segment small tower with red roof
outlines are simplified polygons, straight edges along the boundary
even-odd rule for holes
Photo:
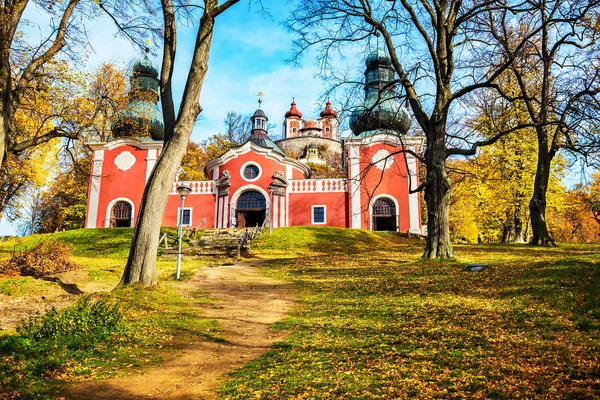
[[[322,137],[332,139],[337,141],[339,138],[337,113],[332,107],[331,103],[328,98],[326,105],[326,108],[321,112],[319,120],[322,130]]]
[[[293,98],[290,109],[285,113],[284,128],[284,138],[286,139],[300,136],[300,130],[303,124],[302,114],[296,107],[295,99]]]

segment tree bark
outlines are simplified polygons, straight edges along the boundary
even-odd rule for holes
[[[447,174],[445,163],[446,155],[445,136],[444,127],[435,127],[432,138],[428,140],[428,145],[425,156],[427,169],[427,184],[425,190],[425,199],[427,207],[427,239],[423,257],[428,258],[450,258],[454,257],[453,249],[450,238],[449,221],[449,211],[451,199],[450,192],[450,183]],[[443,132],[437,132],[440,128]]]
[[[524,242],[523,233],[523,232],[522,209],[521,204],[518,204],[516,210],[515,208],[514,217],[515,242],[520,243]]]
[[[554,242],[548,232],[545,213],[546,209],[546,195],[548,186],[550,171],[550,165],[551,159],[543,154],[544,147],[540,146],[541,151],[538,151],[538,159],[535,179],[534,184],[534,190],[532,198],[529,204],[530,215],[531,219],[532,237],[531,244],[536,245],[547,245]]]
[[[120,285],[139,283],[145,286],[151,286],[156,285],[156,261],[161,222],[172,186],[173,180],[185,154],[195,121],[201,110],[198,103],[204,78],[208,69],[208,59],[215,19],[215,11],[218,7],[218,2],[214,0],[207,0],[205,9],[198,31],[192,63],[186,84],[179,114],[171,132],[165,132],[166,143],[146,186],[137,220],[128,260],[121,280]],[[174,42],[164,48],[172,53],[163,55],[169,60],[163,62],[163,68],[168,65],[172,68],[173,63],[170,57],[174,55]],[[174,29],[171,38],[175,40]],[[170,20],[173,25],[175,20]]]

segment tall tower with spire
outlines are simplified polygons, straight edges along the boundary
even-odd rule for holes
[[[150,137],[154,140],[160,141],[164,140],[164,125],[162,113],[158,106],[159,93],[158,89],[159,87],[158,70],[148,58],[149,49],[146,47],[146,54],[144,58],[136,62],[133,67],[133,71],[130,81],[129,102],[125,109],[118,112],[112,125],[112,130],[114,138],[125,137]]]
[[[398,101],[394,83],[395,75],[389,55],[381,49],[377,49],[369,54],[365,62],[366,66],[365,75],[365,95],[364,102],[353,111],[350,117],[350,127],[355,135],[365,137],[384,131],[388,131],[398,134],[405,134],[411,126],[411,120],[407,110]]]
[[[307,136],[316,137],[320,137],[335,140],[339,140],[337,113],[332,107],[331,101],[327,100],[326,107],[320,114],[320,118],[316,119],[303,119],[302,114],[298,109],[294,97],[293,99],[290,108],[285,114],[283,126],[283,135],[284,139]]]

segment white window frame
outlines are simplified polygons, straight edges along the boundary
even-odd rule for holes
[[[241,178],[248,182],[254,182],[260,179],[262,175],[262,169],[260,165],[257,162],[253,161],[248,161],[241,166],[240,170],[240,174]],[[258,173],[257,177],[253,179],[249,179],[245,177],[244,172],[245,168],[252,165],[253,165],[257,167],[259,172]]]
[[[182,226],[185,227],[189,227],[193,225],[193,209],[190,207],[185,207],[182,209],[181,207],[178,207],[178,215],[177,226],[179,226],[179,222],[181,221],[181,213],[183,209],[183,212],[184,212],[188,210],[190,215],[189,218],[189,224],[187,224],[183,223]]]
[[[312,225],[326,225],[327,223],[327,209],[326,205],[312,205],[311,208],[311,221]],[[315,208],[323,208],[323,222],[315,222]]]

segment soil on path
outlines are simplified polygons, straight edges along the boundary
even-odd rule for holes
[[[226,342],[216,342],[202,341],[185,347],[182,355],[142,374],[100,381],[84,382],[70,386],[64,397],[68,399],[143,399],[153,398],[168,399],[213,399],[217,397],[215,392],[225,373],[240,367],[267,351],[273,342],[283,340],[286,332],[269,329],[270,325],[284,318],[291,309],[294,303],[291,284],[264,277],[259,273],[259,261],[235,265],[207,268],[189,281],[182,283],[182,289],[187,297],[197,296],[199,291],[215,299],[222,300],[203,305],[206,317],[217,319],[222,328]]]

